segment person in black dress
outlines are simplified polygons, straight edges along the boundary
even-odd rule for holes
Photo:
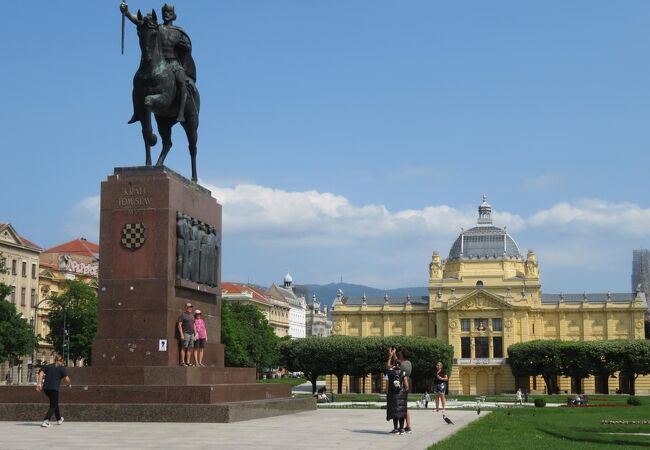
[[[407,407],[409,384],[409,379],[396,357],[396,351],[393,346],[389,351],[387,365],[388,369],[387,374],[388,381],[387,396],[387,413],[386,420],[393,420],[394,429],[390,433],[403,435],[405,433],[404,422],[407,415]]]

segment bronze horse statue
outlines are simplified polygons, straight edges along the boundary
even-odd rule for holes
[[[156,165],[162,166],[168,153],[172,146],[172,127],[176,124],[179,110],[180,98],[173,69],[163,55],[160,26],[154,9],[151,13],[144,16],[138,11],[136,24],[142,56],[139,67],[133,79],[133,93],[134,115],[129,124],[140,120],[146,153],[146,165],[151,165],[151,147],[157,143],[157,135],[152,131],[151,113],[155,115],[158,131],[162,140],[162,149]],[[185,120],[181,124],[185,131],[189,146],[193,181],[197,181],[196,161],[200,102],[200,96],[193,79],[187,78],[185,87],[187,94],[184,111]]]

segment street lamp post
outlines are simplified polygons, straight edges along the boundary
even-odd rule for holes
[[[62,355],[65,362],[66,360],[66,365],[67,367],[66,350],[66,344],[67,330],[66,326],[67,312],[67,304],[65,304],[63,310],[63,325],[62,346]]]
[[[32,365],[29,376],[32,383],[35,381],[35,370],[36,346],[38,346],[38,337],[36,331],[37,329],[38,311],[39,306],[49,300],[46,298],[33,305],[34,311],[32,314],[33,318],[32,319],[32,330],[36,345],[34,346],[32,354]]]

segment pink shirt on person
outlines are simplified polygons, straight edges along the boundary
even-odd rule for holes
[[[198,338],[201,339],[207,339],[207,333],[205,323],[203,319],[199,318],[195,320],[195,325],[197,332]]]

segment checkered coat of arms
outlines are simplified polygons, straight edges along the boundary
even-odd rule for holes
[[[123,225],[121,232],[121,242],[122,246],[130,250],[134,251],[138,249],[144,245],[146,239],[145,236],[145,227],[143,223],[139,222],[140,223],[128,223]]]

